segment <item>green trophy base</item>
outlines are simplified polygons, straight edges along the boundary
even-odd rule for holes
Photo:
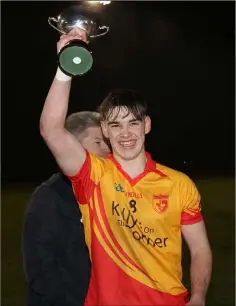
[[[77,76],[81,76],[85,74],[92,68],[93,62],[93,58],[91,52],[88,48],[88,46],[84,41],[78,40],[74,40],[72,41],[71,41],[61,49],[58,55],[59,65],[60,69],[66,74],[72,77]]]

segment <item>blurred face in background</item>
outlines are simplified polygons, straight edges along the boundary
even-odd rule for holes
[[[108,145],[103,136],[101,128],[98,126],[93,126],[95,127],[90,127],[85,130],[79,138],[79,140],[81,144],[88,152],[93,153],[99,156],[104,158],[105,157],[110,153],[110,149]]]

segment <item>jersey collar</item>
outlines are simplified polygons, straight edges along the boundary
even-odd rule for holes
[[[152,159],[151,155],[147,152],[145,152],[146,158],[147,160],[144,171],[134,178],[131,178],[122,168],[118,161],[114,158],[113,154],[109,154],[108,157],[115,165],[117,168],[129,182],[133,185],[134,185],[139,181],[146,175],[150,172],[155,172],[156,170],[156,162]]]

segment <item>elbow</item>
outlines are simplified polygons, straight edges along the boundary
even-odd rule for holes
[[[40,120],[39,128],[41,137],[45,140],[49,139],[50,138],[52,137],[49,135],[53,134],[52,132],[52,128],[46,124],[43,120]]]
[[[39,125],[40,134],[45,141],[52,139],[58,135],[58,133],[59,133],[64,130],[64,127],[56,124],[52,124],[52,122],[48,122],[46,121],[41,117]]]
[[[44,139],[46,137],[47,133],[47,129],[45,124],[43,120],[42,119],[41,117],[39,125],[40,134]]]

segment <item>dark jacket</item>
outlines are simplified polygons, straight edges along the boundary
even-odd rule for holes
[[[90,263],[88,250],[85,243],[83,225],[81,222],[81,214],[74,196],[71,185],[68,179],[61,174],[54,174],[49,180],[41,184],[35,191],[32,196],[26,211],[23,229],[23,256],[25,273],[29,287],[28,306],[80,306],[84,304],[90,277]]]

